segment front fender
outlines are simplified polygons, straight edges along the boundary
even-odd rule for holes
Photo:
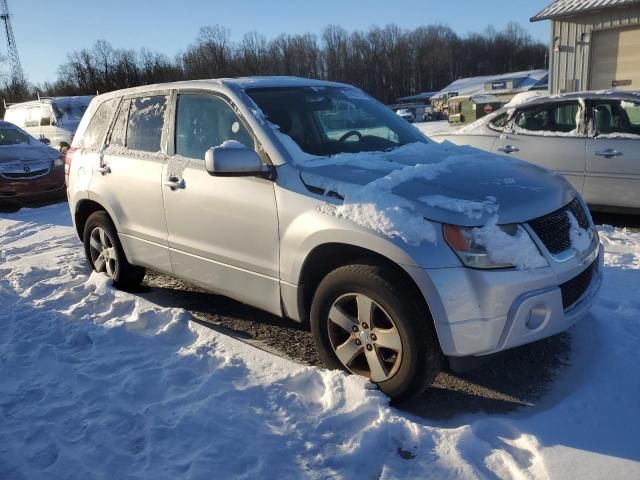
[[[424,241],[417,245],[410,245],[398,238],[390,238],[366,229],[347,219],[340,219],[312,208],[297,216],[285,225],[281,225],[281,257],[280,261],[281,279],[288,283],[297,285],[306,259],[314,249],[325,244],[343,244],[366,249],[380,255],[401,266],[424,268],[442,268],[460,266],[459,260],[443,240],[440,225],[435,223],[436,237],[434,242]]]

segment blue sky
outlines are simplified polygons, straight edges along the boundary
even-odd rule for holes
[[[365,29],[372,25],[395,23],[406,29],[430,23],[447,24],[460,34],[483,30],[489,24],[500,30],[510,21],[516,21],[528,29],[535,38],[548,42],[549,22],[529,23],[529,18],[548,4],[551,0],[437,0],[325,0],[309,2],[302,0],[170,0],[109,0],[96,2],[92,0],[8,0],[13,16],[13,27],[24,70],[29,80],[35,82],[55,79],[57,70],[68,52],[90,46],[98,39],[106,39],[117,47],[138,48],[147,47],[173,57],[194,40],[200,27],[219,23],[230,29],[235,40],[248,31],[255,30],[269,37],[282,33],[320,32],[326,24],[339,24],[348,30]],[[5,53],[6,43],[0,39],[0,52]]]

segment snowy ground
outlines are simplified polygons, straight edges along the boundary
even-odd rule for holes
[[[421,131],[428,136],[432,135],[436,133],[447,133],[452,131],[460,127],[450,127],[447,120],[438,120],[440,121],[424,122],[415,122],[413,125]]]
[[[175,478],[574,478],[640,478],[640,376],[638,372],[640,356],[640,233],[609,227],[599,228],[607,251],[603,291],[591,314],[572,330],[573,348],[570,365],[562,368],[543,404],[506,415],[471,414],[446,423],[417,418],[389,406],[385,396],[367,387],[362,379],[293,363],[191,322],[187,311],[157,305],[139,296],[115,291],[103,276],[87,273],[79,243],[71,227],[66,203],[0,216],[0,479]]]

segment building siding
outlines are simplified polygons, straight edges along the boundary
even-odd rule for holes
[[[586,90],[589,86],[589,72],[590,50],[592,38],[591,32],[599,30],[618,28],[627,26],[640,25],[640,6],[636,5],[628,7],[609,9],[590,14],[567,18],[558,19],[552,21],[550,49],[550,64],[549,87],[552,94],[574,91]],[[555,45],[559,45],[559,51],[556,51]],[[585,33],[589,37],[584,37]]]

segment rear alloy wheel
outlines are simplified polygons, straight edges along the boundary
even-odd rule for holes
[[[412,286],[396,271],[381,266],[364,263],[341,266],[328,274],[319,284],[312,302],[310,319],[312,332],[321,358],[328,368],[345,370],[368,378],[395,401],[402,401],[418,394],[432,383],[440,369],[441,355],[432,320],[422,301],[412,296]]]
[[[97,272],[105,272],[111,278],[116,277],[118,266],[118,256],[112,241],[106,231],[100,227],[95,227],[91,232],[89,242],[90,254],[93,267]]]
[[[131,264],[127,260],[113,223],[106,212],[100,210],[90,215],[86,222],[83,237],[86,257],[92,268],[98,272],[103,272],[112,279],[115,287],[124,290],[133,290],[141,284],[145,274],[145,269]]]

